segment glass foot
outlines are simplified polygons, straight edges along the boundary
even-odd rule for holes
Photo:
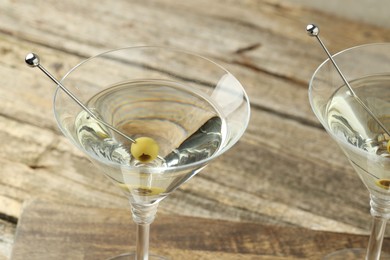
[[[126,253],[107,259],[108,260],[133,260],[137,259],[134,257],[136,257],[135,253]],[[169,259],[164,257],[151,254],[148,259],[149,260],[169,260]]]
[[[366,255],[367,249],[361,248],[353,248],[349,249],[345,249],[333,252],[333,253],[327,255],[322,259],[325,260],[348,260],[365,259]],[[383,260],[390,260],[390,255],[386,254],[387,253],[382,252],[380,259]]]

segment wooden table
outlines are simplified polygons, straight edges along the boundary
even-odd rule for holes
[[[228,68],[244,85],[251,100],[252,109],[251,122],[246,133],[236,146],[161,203],[158,217],[152,227],[152,249],[184,259],[257,259],[314,258],[339,248],[365,245],[370,224],[368,193],[341,152],[324,131],[310,109],[307,96],[308,81],[316,67],[325,59],[324,54],[314,39],[306,36],[305,25],[312,22],[321,26],[322,37],[332,53],[359,44],[390,41],[390,30],[316,11],[279,0],[151,1],[57,1],[51,0],[21,1],[1,0],[0,5],[0,253],[0,260],[9,259],[13,246],[15,259],[102,259],[124,250],[134,237],[134,229],[125,229],[132,222],[127,215],[128,203],[120,192],[102,174],[97,174],[86,158],[58,132],[52,110],[53,84],[37,70],[30,69],[24,63],[24,56],[32,50],[40,55],[45,66],[58,78],[83,59],[109,49],[138,45],[161,45],[190,50],[208,57]],[[73,217],[74,212],[83,212],[86,217],[82,219]],[[89,226],[86,233],[71,233],[85,226]],[[117,225],[100,225],[106,221]],[[384,246],[389,250],[390,245],[387,239]],[[40,248],[45,243],[53,247]],[[68,214],[70,218],[64,219],[63,214]]]

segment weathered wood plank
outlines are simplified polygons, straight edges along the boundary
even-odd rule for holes
[[[152,225],[151,238],[152,251],[178,259],[215,259],[219,256],[225,256],[229,259],[319,259],[323,256],[340,248],[357,247],[364,247],[367,242],[367,236],[363,236],[314,231],[300,228],[291,228],[264,225],[245,222],[231,222],[189,217],[165,216],[161,213]],[[13,254],[13,259],[39,259],[43,256],[47,259],[103,259],[134,249],[135,227],[131,222],[128,210],[78,207],[51,203],[43,201],[33,201],[23,208],[23,213],[18,228]],[[384,243],[384,248],[388,248],[390,242],[388,238]]]

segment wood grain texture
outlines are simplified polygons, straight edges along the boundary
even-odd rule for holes
[[[325,255],[340,248],[355,248],[364,247],[367,242],[367,236],[315,231],[294,227],[271,226],[246,222],[233,222],[181,216],[168,216],[161,213],[152,226],[151,237],[152,251],[175,259],[320,259]],[[29,259],[94,259],[104,259],[130,251],[134,249],[135,234],[135,225],[131,223],[129,210],[85,207],[56,204],[43,201],[32,201],[24,206],[17,232],[12,259],[16,260]],[[385,249],[390,245],[390,239],[384,242]]]
[[[280,0],[257,0],[235,1],[231,0],[199,1],[148,0],[142,1],[84,1],[2,0],[0,4],[0,217],[7,227],[0,231],[0,256],[7,259],[12,246],[12,231],[20,217],[23,201],[36,198],[54,202],[88,207],[127,208],[128,204],[125,198],[105,177],[92,167],[88,160],[58,132],[52,110],[53,84],[38,71],[27,67],[23,60],[28,52],[33,51],[39,54],[45,67],[59,79],[73,66],[88,57],[109,49],[138,45],[160,45],[180,48],[196,52],[212,59],[229,69],[243,84],[251,100],[251,121],[246,133],[235,147],[210,165],[196,177],[161,203],[160,212],[169,216],[178,215],[269,224],[291,228],[295,227],[361,234],[367,234],[369,227],[369,214],[368,193],[339,149],[322,129],[310,108],[307,96],[308,82],[314,70],[326,58],[313,38],[306,37],[305,25],[314,22],[321,26],[322,36],[332,53],[355,45],[390,40],[390,30],[296,6]]]

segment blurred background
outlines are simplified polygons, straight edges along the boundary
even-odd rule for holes
[[[354,20],[374,25],[389,28],[390,26],[390,20],[388,11],[389,9],[389,3],[385,1],[379,0],[342,0],[344,1],[330,0],[325,1],[317,0],[286,0],[291,4],[295,4],[306,7],[312,8],[316,10],[328,13],[332,15],[337,15],[337,16]]]

